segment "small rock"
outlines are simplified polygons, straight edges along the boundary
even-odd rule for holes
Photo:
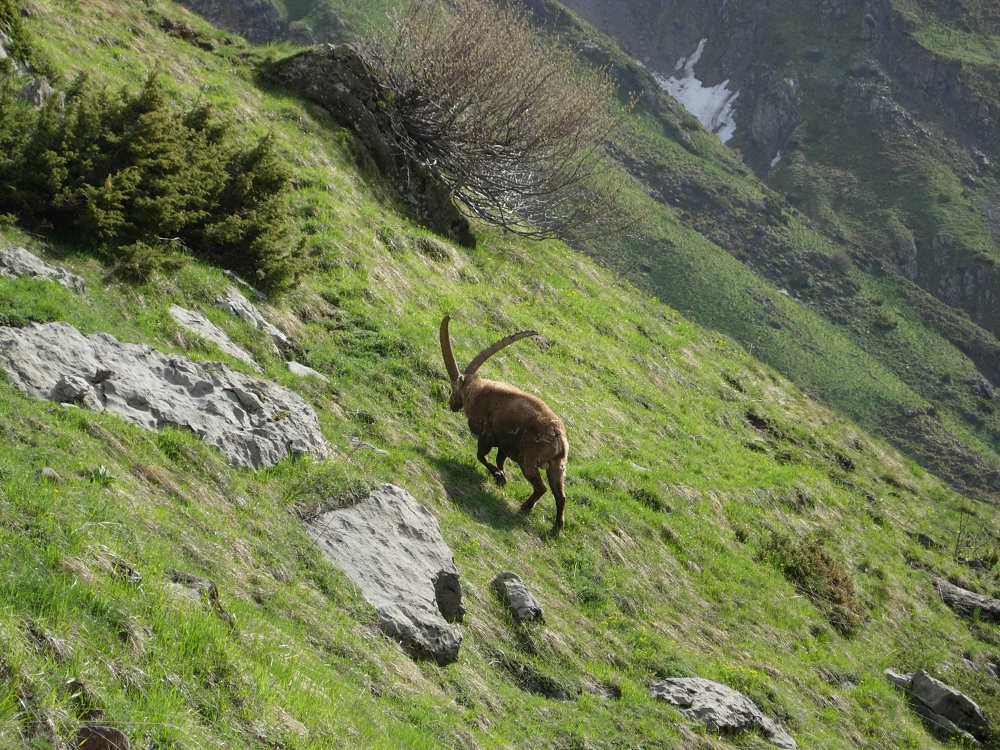
[[[35,471],[34,476],[35,479],[45,480],[58,485],[62,485],[64,483],[64,479],[53,469],[49,467],[44,467]]]
[[[81,726],[76,733],[74,747],[78,750],[130,750],[130,743],[127,735],[120,730],[112,727],[90,726]]]
[[[185,329],[215,344],[221,351],[254,367],[259,372],[260,368],[256,363],[251,355],[233,342],[225,333],[200,313],[183,308],[172,304],[169,309],[170,315]]]
[[[312,368],[293,361],[288,361],[286,364],[288,371],[293,374],[300,377],[315,377],[329,384],[329,380],[326,376]]]
[[[491,587],[501,601],[507,606],[518,623],[544,621],[542,607],[528,590],[523,580],[517,575],[511,572],[502,572],[492,580]]]
[[[933,582],[944,603],[958,612],[968,617],[976,617],[982,620],[995,623],[1000,623],[1000,600],[990,598],[961,588],[941,578],[937,578]]]
[[[669,703],[687,718],[701,722],[722,733],[734,733],[757,729],[763,732],[770,742],[780,748],[788,750],[798,747],[792,737],[776,722],[767,716],[746,696],[722,684],[702,678],[676,678],[660,681],[651,687],[653,698]]]
[[[267,332],[272,342],[272,350],[276,353],[287,351],[292,347],[292,342],[284,333],[266,319],[261,312],[234,287],[230,286],[224,295],[216,299],[215,306],[248,323],[257,329]]]

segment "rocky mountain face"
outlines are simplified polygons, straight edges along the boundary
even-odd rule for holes
[[[809,215],[884,259],[893,269],[995,334],[1000,331],[998,237],[992,170],[1000,157],[1000,139],[996,125],[1000,99],[995,73],[996,60],[973,54],[989,29],[1000,27],[997,6],[984,2],[941,3],[882,0],[815,0],[806,3],[714,0],[695,2],[568,0],[564,2],[663,80],[681,80],[692,55],[700,51],[693,71],[702,87],[684,102],[689,109],[712,87],[727,83],[736,130],[729,144],[740,151],[746,164]]]
[[[347,27],[332,7],[323,2],[315,3],[307,17],[287,17],[273,0],[181,0],[180,4],[205,18],[217,27],[240,35],[254,43],[261,44],[281,40],[286,40],[300,46],[343,41],[348,33]]]

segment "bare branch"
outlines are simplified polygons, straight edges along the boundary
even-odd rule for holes
[[[628,213],[621,208],[626,177],[608,155],[608,144],[627,112],[614,104],[614,87],[606,72],[582,68],[574,51],[539,36],[522,8],[495,0],[454,0],[451,12],[438,0],[412,0],[406,11],[396,19],[392,35],[363,44],[360,51],[385,90],[395,143],[407,156],[435,174],[466,212],[515,233],[531,237],[564,236],[584,237],[623,229]]]

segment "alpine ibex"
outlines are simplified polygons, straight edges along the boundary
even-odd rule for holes
[[[475,373],[491,356],[512,343],[526,337],[539,335],[534,331],[521,331],[503,338],[480,352],[460,374],[453,354],[448,327],[451,316],[445,315],[440,327],[440,342],[445,365],[452,383],[450,409],[456,412],[464,409],[471,432],[478,438],[477,459],[488,469],[499,485],[505,484],[507,478],[503,469],[506,458],[517,463],[534,490],[521,506],[521,512],[528,513],[547,490],[539,471],[545,469],[556,504],[555,529],[563,529],[565,500],[564,485],[565,471],[568,454],[568,443],[563,421],[541,400],[508,384],[482,378]],[[487,456],[495,446],[497,450],[496,465],[491,464]]]

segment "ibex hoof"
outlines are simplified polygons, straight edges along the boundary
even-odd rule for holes
[[[507,483],[507,478],[505,474],[502,470],[498,470],[493,473],[493,475],[498,486],[503,486]]]
[[[524,502],[520,507],[520,513],[527,515],[532,510],[534,503],[528,502]]]

